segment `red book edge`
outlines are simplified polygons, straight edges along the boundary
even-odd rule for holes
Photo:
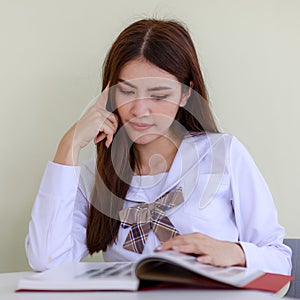
[[[252,281],[246,285],[241,288],[248,289],[252,289],[266,291],[275,293],[282,289],[285,285],[294,279],[294,276],[291,276],[279,274],[270,273],[266,273]]]

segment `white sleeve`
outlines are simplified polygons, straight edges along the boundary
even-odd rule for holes
[[[80,166],[66,166],[58,164],[52,162],[48,162],[32,211],[29,229],[25,242],[26,253],[31,268],[37,271],[48,269],[67,261],[78,261],[88,254],[86,243],[86,223],[89,205],[81,191],[78,187],[79,180]]]
[[[232,199],[237,225],[239,229],[239,239],[246,256],[247,267],[261,269],[267,272],[286,274],[290,274],[291,270],[291,249],[282,243],[285,235],[284,228],[279,225],[277,219],[277,211],[274,204],[272,196],[265,181],[247,150],[234,136],[231,142],[229,155],[232,192]]]

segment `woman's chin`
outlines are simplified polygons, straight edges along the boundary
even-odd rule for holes
[[[146,145],[151,143],[163,135],[152,133],[148,133],[150,134],[144,134],[139,136],[135,135],[136,136],[130,136],[131,139],[134,144],[139,145]]]

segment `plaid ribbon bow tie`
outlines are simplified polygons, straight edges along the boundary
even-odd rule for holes
[[[181,188],[170,191],[152,203],[142,203],[136,206],[127,208],[120,211],[119,214],[122,228],[127,228],[131,225],[131,229],[123,245],[126,250],[132,251],[138,253],[142,253],[150,230],[151,228],[160,241],[166,241],[180,233],[177,230],[171,222],[168,217],[165,216],[165,211],[182,203],[184,200]]]

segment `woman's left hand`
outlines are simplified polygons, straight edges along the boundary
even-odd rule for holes
[[[246,261],[244,252],[241,246],[237,243],[217,240],[206,235],[199,233],[194,233],[192,234],[180,235],[173,238],[161,244],[156,250],[158,251],[173,250],[179,252],[196,255],[197,257],[197,261],[207,264],[223,267],[236,265],[246,267]]]

